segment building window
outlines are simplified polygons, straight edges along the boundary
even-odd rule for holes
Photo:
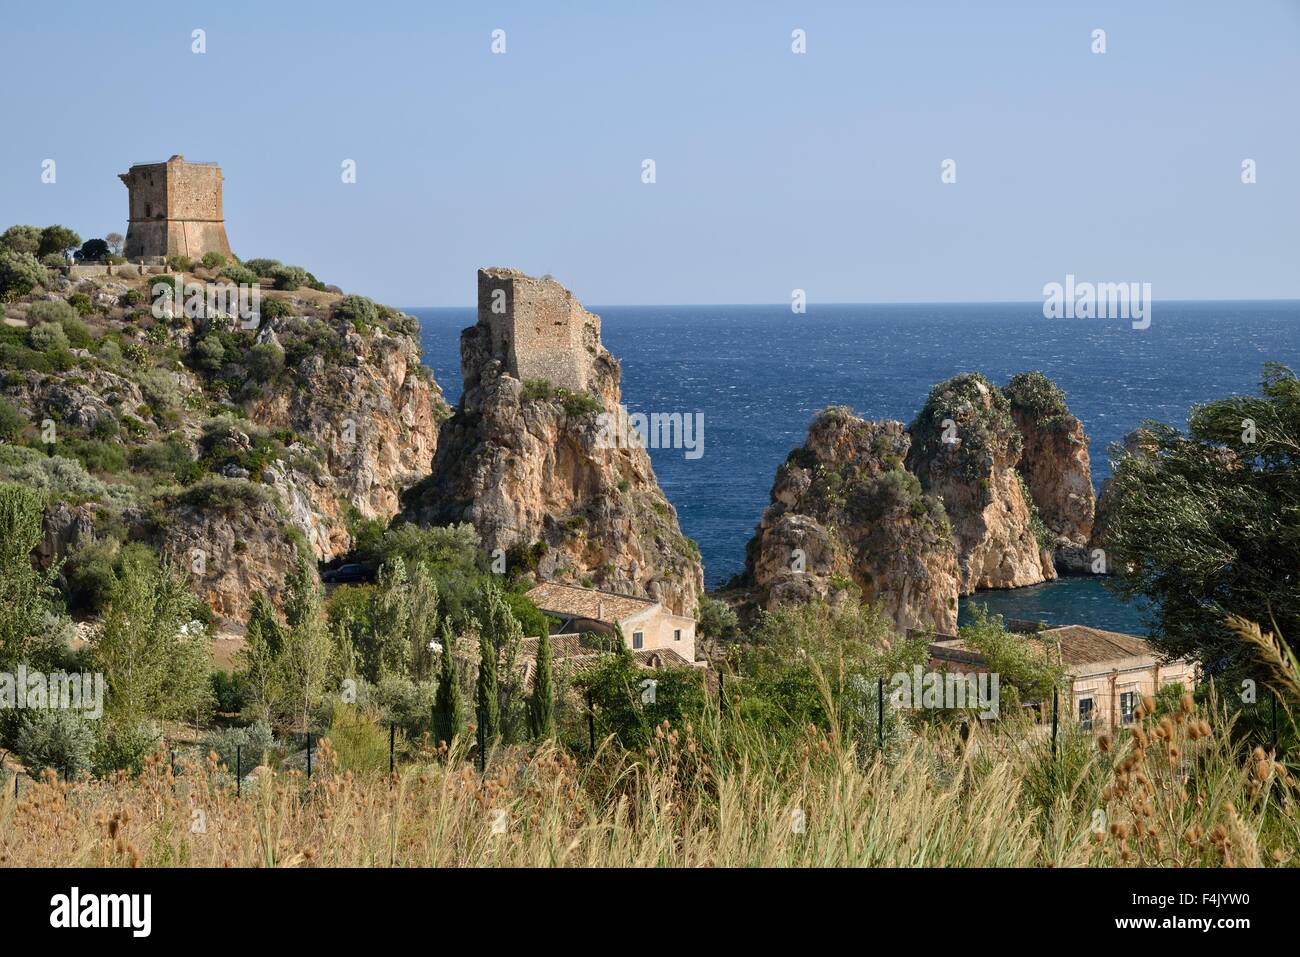
[[[1083,729],[1090,730],[1093,724],[1093,707],[1094,703],[1092,698],[1081,698],[1078,705],[1079,715],[1079,722]]]
[[[633,641],[632,646],[634,650],[643,648],[644,641],[643,632],[633,632]]]
[[[674,629],[674,641],[681,641],[681,629]]]
[[[1121,719],[1123,724],[1132,724],[1135,718],[1135,713],[1137,693],[1135,691],[1121,692],[1120,699],[1120,705]]]

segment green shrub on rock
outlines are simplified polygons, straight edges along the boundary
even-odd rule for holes
[[[348,322],[360,332],[378,322],[379,313],[375,303],[367,297],[356,295],[349,295],[342,298],[335,307],[334,314],[335,318]]]

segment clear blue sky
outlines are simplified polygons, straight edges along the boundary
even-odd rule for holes
[[[816,301],[1030,300],[1068,272],[1097,281],[1151,281],[1155,298],[1300,298],[1300,0],[1240,0],[800,3],[549,3],[336,2],[74,2],[5,4],[0,49],[9,94],[0,153],[0,222],[67,223],[87,238],[126,229],[127,193],[115,176],[134,162],[163,160],[175,153],[224,166],[227,230],[236,253],[300,263],[326,281],[403,306],[470,304],[478,265],[507,265],[554,275],[590,304],[781,302],[798,286]],[[1258,184],[1240,184],[1242,159],[1258,161]],[[807,55],[790,53],[790,31],[807,30]],[[940,184],[940,162],[957,160],[957,184]],[[1092,29],[1107,30],[1107,54],[1090,53]],[[57,184],[40,183],[41,161],[57,160]],[[492,56],[490,33],[505,29],[508,53]],[[207,54],[191,53],[192,29],[207,30]],[[656,160],[658,183],[641,184],[642,159]],[[359,182],[344,186],[339,164],[355,159]]]

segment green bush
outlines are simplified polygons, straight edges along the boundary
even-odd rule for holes
[[[231,479],[219,476],[208,476],[177,495],[178,503],[195,508],[231,512],[245,508],[262,506],[267,500],[267,492],[259,485],[246,481]]]
[[[60,300],[34,302],[28,307],[27,319],[29,326],[35,326],[39,324],[59,324],[77,318],[76,310],[67,302]]]
[[[0,399],[0,441],[12,442],[18,439],[27,426],[27,419],[16,407],[4,399]]]
[[[80,349],[88,349],[95,343],[89,327],[79,316],[64,320],[61,324],[70,347]]]
[[[282,265],[279,260],[264,258],[255,258],[247,260],[243,263],[244,267],[259,277],[272,278],[274,270]]]
[[[713,639],[728,639],[736,636],[739,629],[738,615],[727,603],[704,594],[700,599],[697,611],[697,633],[702,637]]]
[[[379,715],[365,713],[350,705],[338,701],[334,707],[328,732],[329,740],[338,760],[338,769],[355,773],[386,770],[389,762],[389,731],[380,722]]]
[[[293,291],[308,283],[308,276],[305,270],[298,266],[279,265],[272,268],[270,275],[276,289],[284,291]]]
[[[378,322],[378,311],[374,302],[366,297],[358,295],[350,295],[342,298],[334,310],[334,318],[348,322],[360,332]]]
[[[225,361],[225,350],[219,337],[213,334],[209,334],[198,341],[193,349],[191,364],[200,371],[210,374],[214,374],[220,371]]]
[[[528,379],[523,382],[522,397],[525,401],[548,401],[554,397],[555,391],[548,379]]]
[[[122,472],[127,466],[127,452],[120,444],[94,439],[72,439],[65,443],[60,443],[56,448],[59,454],[65,454],[80,461],[88,471],[115,474]]]
[[[556,393],[560,399],[566,415],[571,418],[575,418],[598,413],[604,411],[603,405],[593,396],[588,393],[579,393],[561,389]]]
[[[164,744],[163,733],[157,724],[149,720],[110,722],[104,729],[94,754],[93,762],[96,775],[104,776],[120,770],[137,776],[143,769],[147,758],[159,750]]]
[[[132,308],[143,305],[149,300],[145,290],[138,288],[129,289],[119,297],[119,304],[123,307],[128,308]]]
[[[76,547],[69,553],[63,566],[64,592],[69,611],[77,613],[98,614],[103,611],[107,604],[116,580],[116,564],[119,547],[116,541],[108,539]]]
[[[248,683],[245,673],[214,670],[210,675],[216,711],[227,714],[237,714],[243,711],[247,703],[248,693]]]
[[[31,709],[25,712],[13,748],[28,770],[33,775],[46,768],[74,777],[93,768],[96,743],[95,726],[78,712],[70,709]]]
[[[14,225],[5,230],[0,236],[0,246],[13,252],[36,256],[39,249],[41,230],[37,227],[29,225]]]
[[[29,330],[28,337],[32,348],[46,354],[65,352],[70,348],[68,338],[62,326],[53,322],[45,322],[34,326]]]
[[[209,251],[202,256],[201,261],[202,265],[208,269],[217,269],[225,265],[227,261],[225,254],[215,251]]]
[[[190,257],[183,255],[172,255],[165,258],[166,265],[167,269],[173,272],[181,273],[190,271],[193,265]]]
[[[1018,374],[1010,379],[1003,391],[1011,402],[1012,408],[1024,411],[1041,428],[1050,429],[1066,425],[1071,418],[1063,391],[1044,374],[1038,370]]]
[[[257,382],[262,383],[271,381],[278,377],[285,367],[285,356],[284,351],[273,343],[262,343],[251,348],[247,355],[247,365],[250,376]]]
[[[246,727],[228,728],[215,730],[205,737],[203,744],[204,750],[216,753],[220,764],[224,764],[230,772],[234,773],[238,765],[244,775],[259,765],[275,746],[275,739],[269,724],[264,721],[258,721]]]
[[[180,406],[181,398],[175,375],[162,369],[154,368],[143,371],[138,378],[138,384],[146,401],[155,413]]]
[[[258,283],[258,274],[244,266],[234,263],[229,263],[221,268],[219,275],[238,284],[253,285]]]
[[[83,292],[75,292],[68,300],[68,305],[72,307],[78,315],[83,316],[88,315],[96,311],[94,304],[89,295]]]
[[[181,436],[174,434],[162,440],[132,450],[130,457],[132,469],[171,475],[182,485],[193,484],[203,473],[203,467],[192,454],[189,444]]]
[[[267,298],[261,304],[260,314],[263,319],[272,319],[285,318],[293,315],[294,311],[291,305],[285,300],[276,298]]]
[[[11,301],[26,295],[36,288],[44,285],[49,281],[48,270],[33,254],[16,252],[7,248],[0,248],[0,300]]]

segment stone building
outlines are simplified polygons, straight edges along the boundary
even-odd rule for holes
[[[621,627],[626,645],[643,664],[656,664],[669,665],[677,663],[695,664],[695,621],[691,618],[672,614],[657,601],[553,582],[543,582],[528,592],[527,597],[543,612],[562,621],[556,633],[563,635],[589,633],[610,635],[616,626]]]
[[[1197,680],[1197,664],[1193,661],[1163,662],[1154,647],[1143,638],[1081,625],[1068,625],[1048,628],[1034,627],[1034,623],[1011,621],[1007,627],[1013,631],[1035,631],[1048,648],[1055,647],[1069,684],[1069,694],[1059,698],[1059,716],[1062,721],[1074,720],[1087,729],[1098,731],[1122,727],[1135,721],[1135,710],[1143,695],[1153,696],[1171,684],[1191,692]],[[936,636],[928,646],[931,669],[975,673],[988,670],[985,661],[956,636]],[[1050,719],[1051,701],[1027,703],[1044,723]]]
[[[505,357],[507,373],[522,381],[545,380],[555,387],[583,393],[588,390],[591,360],[600,342],[600,318],[587,311],[572,293],[550,277],[534,278],[514,269],[490,267],[478,271],[478,301],[479,321],[490,329],[492,354]]]
[[[134,165],[119,177],[129,190],[129,219],[124,254],[129,260],[176,255],[198,258],[212,250],[230,257],[231,251],[225,230],[222,199],[222,172],[216,163],[187,163],[182,155],[174,155],[164,163]]]

